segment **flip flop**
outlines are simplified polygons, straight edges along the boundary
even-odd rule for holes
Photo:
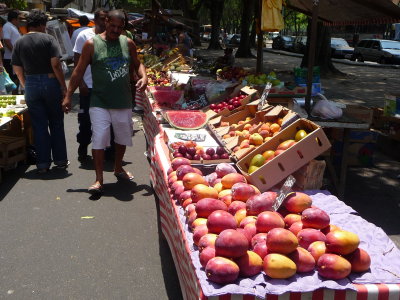
[[[99,183],[97,182],[95,183],[88,188],[88,192],[92,194],[97,194],[102,193],[102,189],[103,189],[102,185]]]
[[[123,180],[130,181],[134,180],[135,177],[134,176],[131,172],[127,171],[125,171],[118,173],[114,173],[114,176],[119,180]]]

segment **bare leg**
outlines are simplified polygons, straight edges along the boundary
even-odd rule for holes
[[[115,143],[115,160],[114,169],[114,173],[120,173],[124,172],[122,165],[123,156],[124,156],[126,150],[126,146]]]
[[[103,180],[104,158],[104,150],[102,149],[92,149],[92,153],[95,167],[96,177],[96,181],[95,183],[103,184]]]

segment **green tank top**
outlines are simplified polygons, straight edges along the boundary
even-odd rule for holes
[[[129,53],[129,49],[126,36],[120,36],[118,41],[107,41],[102,39],[99,34],[93,38],[94,46],[94,54],[92,60],[91,67],[93,82],[90,104],[91,107],[99,107],[107,109],[124,109],[132,107],[132,96],[130,82],[129,68],[131,61]]]

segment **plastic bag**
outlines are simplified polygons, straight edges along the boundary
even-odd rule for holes
[[[63,72],[64,75],[68,74],[69,70],[69,69],[65,61],[61,61],[61,64]]]
[[[319,94],[318,95],[323,99],[318,101],[315,105],[312,110],[311,115],[315,117],[319,117],[323,119],[336,119],[340,118],[343,114],[343,113],[342,109],[338,107],[335,103],[335,102],[327,100],[323,95]]]
[[[4,89],[9,93],[17,88],[16,84],[13,82],[9,76],[9,75],[4,69],[3,72],[0,73],[0,90],[4,90]]]
[[[232,82],[224,81],[220,82],[210,83],[208,83],[206,87],[205,93],[207,98],[210,103],[212,103],[215,101],[217,101],[220,96],[226,93],[226,90],[227,88],[232,86]]]

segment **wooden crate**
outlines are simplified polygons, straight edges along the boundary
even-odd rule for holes
[[[26,159],[26,143],[24,137],[18,137],[6,136],[0,135],[0,167],[7,167],[17,163]]]
[[[304,166],[292,175],[296,178],[296,186],[304,190],[312,190],[319,189],[322,187],[325,168],[326,168],[326,162],[323,160],[311,160],[308,164]]]

